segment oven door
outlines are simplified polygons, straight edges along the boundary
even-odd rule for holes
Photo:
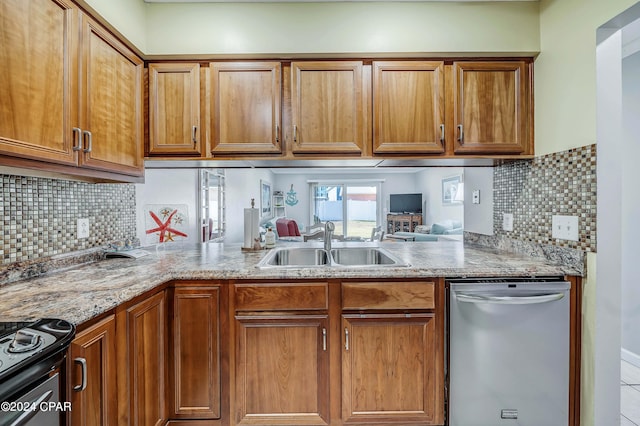
[[[3,402],[3,408],[0,412],[0,426],[59,426],[61,421],[61,416],[60,411],[56,409],[57,405],[60,401],[59,391],[60,387],[60,379],[59,372],[55,374],[23,395],[16,398],[11,401]]]

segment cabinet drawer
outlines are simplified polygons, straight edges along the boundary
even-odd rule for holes
[[[294,284],[284,283],[269,283],[267,284],[236,284],[234,289],[235,307],[235,311],[257,311],[320,310],[328,310],[328,283],[298,283]]]
[[[434,282],[364,282],[360,283],[342,283],[342,308],[346,310],[375,309],[435,309],[434,296]]]

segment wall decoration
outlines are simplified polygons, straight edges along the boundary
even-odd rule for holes
[[[188,227],[188,206],[185,204],[164,204],[160,205],[145,205],[145,232],[147,237],[146,244],[155,244],[179,241],[189,237],[185,231]]]
[[[270,183],[264,180],[260,180],[260,212],[261,217],[271,217],[272,213],[271,201],[272,199],[272,188]]]
[[[289,191],[288,191],[286,196],[285,203],[290,206],[295,206],[300,201],[297,199],[297,195],[296,191],[294,191],[293,185],[292,183]]]
[[[451,177],[442,179],[442,203],[446,205],[449,204],[457,204],[461,203],[462,179],[461,175]]]

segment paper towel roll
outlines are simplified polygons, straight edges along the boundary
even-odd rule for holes
[[[258,209],[254,208],[244,208],[244,242],[243,247],[248,248],[252,248],[254,240],[259,237],[259,214]]]

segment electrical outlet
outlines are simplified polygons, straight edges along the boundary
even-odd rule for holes
[[[472,193],[472,203],[475,204],[480,204],[480,190],[474,190]]]
[[[513,214],[509,213],[504,213],[503,216],[503,230],[506,231],[513,231],[513,224],[514,220],[513,218]]]
[[[88,238],[90,234],[89,229],[89,220],[88,218],[84,218],[82,219],[78,219],[77,222],[77,238],[80,239],[84,239]]]
[[[578,216],[574,216],[552,215],[552,237],[557,239],[561,239],[575,241],[579,241],[578,224]]]

